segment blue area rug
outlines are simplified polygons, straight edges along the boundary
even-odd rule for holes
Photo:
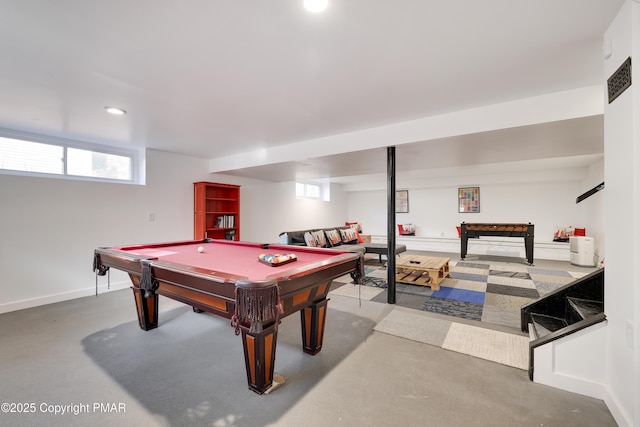
[[[484,292],[480,292],[462,289],[451,288],[445,287],[441,287],[439,291],[432,292],[431,297],[433,298],[446,299],[465,302],[481,305],[484,304],[485,294]]]

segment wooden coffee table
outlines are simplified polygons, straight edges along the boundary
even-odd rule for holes
[[[403,255],[396,259],[396,281],[409,284],[425,286],[430,286],[432,290],[436,291],[440,289],[440,282],[450,275],[449,268],[449,264],[450,258],[444,258],[415,255]]]

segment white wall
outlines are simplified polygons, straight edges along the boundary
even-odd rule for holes
[[[409,193],[409,214],[396,214],[397,223],[410,222],[417,224],[417,236],[441,238],[457,238],[456,225],[463,221],[472,222],[533,222],[536,226],[536,242],[552,242],[555,226],[586,227],[588,236],[601,236],[603,227],[601,214],[591,214],[602,210],[602,191],[579,204],[575,203],[576,197],[597,184],[590,185],[592,181],[603,182],[602,160],[591,167],[592,172],[581,182],[573,179],[562,182],[536,182],[511,184],[480,184],[481,210],[480,214],[461,214],[457,212],[457,186],[433,188],[433,180],[428,182],[429,188],[410,188]],[[209,181],[241,184],[241,240],[264,242],[277,242],[279,233],[286,231],[342,225],[346,221],[359,221],[363,226],[365,234],[386,235],[386,190],[344,192],[341,185],[331,185],[331,202],[295,199],[295,182],[275,183],[240,179],[215,173],[209,177]],[[521,180],[522,174],[505,174],[502,179],[507,183]],[[465,181],[459,185],[472,185]],[[566,257],[557,259],[568,259],[568,244]]]
[[[147,150],[147,185],[143,186],[42,178],[0,175],[0,198],[2,205],[0,212],[0,313],[92,294],[95,286],[95,277],[92,271],[92,258],[95,247],[189,239],[193,237],[193,182],[209,178],[207,161],[153,150]],[[114,285],[128,286],[128,278],[115,270],[111,274]],[[155,214],[155,222],[147,221],[150,213]],[[99,281],[106,286],[106,278]]]
[[[476,182],[461,182],[457,185],[439,188],[422,188],[418,187],[409,189],[409,213],[396,213],[396,223],[411,223],[416,225],[416,236],[457,238],[456,226],[463,222],[532,222],[535,226],[535,242],[551,242],[556,226],[586,227],[588,235],[602,229],[603,225],[596,223],[596,217],[588,225],[584,207],[575,203],[576,197],[584,192],[582,182],[576,181],[510,184],[509,176],[505,176],[504,184],[476,184]],[[386,190],[349,192],[349,219],[361,222],[365,233],[386,235]],[[457,200],[458,186],[480,186],[480,213],[458,213]],[[597,201],[592,200],[589,204],[600,205]],[[518,174],[513,174],[514,181]]]
[[[347,198],[340,185],[331,185],[331,201],[324,201],[301,199],[295,197],[295,182],[277,183],[257,182],[243,184],[241,188],[241,226],[242,240],[270,243],[274,243],[280,241],[278,237],[281,232],[343,225],[347,219]]]
[[[596,253],[599,257],[600,261],[604,260],[606,244],[605,239],[605,218],[604,214],[605,204],[605,194],[606,190],[601,190],[578,204],[580,211],[580,216],[583,220],[583,224],[587,231],[587,235],[594,238],[596,243]],[[582,194],[591,189],[604,182],[604,160],[591,165],[588,169],[588,174],[586,179],[581,183],[579,193]]]
[[[331,202],[295,199],[295,183],[273,183],[208,173],[208,161],[154,150],[147,150],[147,178],[144,186],[16,176],[0,174],[0,198],[3,202],[0,217],[0,313],[90,295],[95,292],[95,276],[92,270],[93,250],[97,247],[193,239],[193,181],[208,181],[241,185],[241,240],[264,242],[278,242],[278,234],[283,231],[343,224],[347,216],[346,195],[339,185],[331,185]],[[111,273],[112,290],[130,286],[129,278],[114,269]],[[99,278],[100,292],[106,291],[107,278]],[[149,214],[153,214],[155,221],[149,221]]]
[[[149,149],[147,153],[147,186],[139,186],[0,175],[0,196],[6,203],[0,213],[0,288],[0,313],[92,294],[96,280],[91,270],[91,256],[95,247],[189,239],[193,237],[193,182],[201,180],[241,185],[241,238],[246,241],[277,242],[279,233],[292,230],[340,225],[347,221],[361,221],[365,234],[386,235],[386,190],[345,192],[341,185],[331,184],[331,202],[295,199],[295,182],[277,183],[243,179],[227,175],[207,173],[207,161]],[[598,228],[599,214],[587,215],[584,207],[576,209],[575,197],[592,186],[590,180],[602,183],[601,166],[596,165],[585,183],[573,181],[551,183],[483,184],[480,178],[471,184],[466,180],[458,185],[474,185],[480,181],[481,210],[479,214],[457,214],[457,185],[439,188],[430,179],[429,187],[409,189],[409,214],[397,214],[397,222],[413,222],[418,226],[418,236],[457,238],[456,225],[463,221],[511,222],[530,221],[536,225],[536,240],[550,241],[556,225],[586,226],[589,235]],[[128,286],[128,277],[114,270],[111,277],[114,288]],[[600,206],[597,195],[589,199],[591,205]],[[522,181],[522,175],[510,179],[507,174],[503,181]],[[155,222],[147,221],[150,213],[155,215]],[[106,286],[106,278],[100,278],[101,287]]]
[[[637,84],[640,80],[640,71],[637,63],[632,63],[632,85],[611,103],[605,102],[605,174],[604,207],[606,241],[605,312],[607,316],[606,375],[610,395],[606,401],[619,425],[640,425],[640,262],[640,176],[640,138],[637,118],[640,113],[640,95]],[[604,61],[604,83],[629,56],[635,62],[640,56],[640,6],[637,2],[627,1],[605,34],[605,40],[611,40],[612,56]]]

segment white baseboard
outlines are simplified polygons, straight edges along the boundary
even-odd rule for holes
[[[91,287],[69,292],[61,293],[24,300],[0,304],[0,314],[16,311],[59,302],[83,297],[96,295],[96,287]],[[111,283],[109,290],[106,285],[98,285],[98,294],[113,291],[119,290],[131,287],[131,281],[120,281],[122,282]]]
[[[610,388],[607,386],[605,386],[606,394],[603,400],[607,406],[615,420],[618,425],[622,427],[623,426],[631,427],[634,426],[633,419],[631,415],[623,409],[623,407],[620,402],[611,392]]]
[[[483,237],[476,239],[468,239],[467,255],[489,255],[522,258],[526,258],[524,238]],[[461,245],[459,238],[409,236],[396,236],[396,243],[406,245],[408,250],[416,250],[455,253],[460,253]],[[568,243],[554,242],[534,242],[534,260],[539,259],[565,261],[570,261],[570,251]],[[385,235],[372,235],[372,242],[379,243],[386,243],[387,239]]]

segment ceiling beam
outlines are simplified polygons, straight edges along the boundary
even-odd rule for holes
[[[208,170],[212,173],[293,161],[389,146],[406,144],[448,137],[578,118],[603,114],[604,90],[602,84],[586,87],[449,113],[347,133],[228,156],[210,159]]]

